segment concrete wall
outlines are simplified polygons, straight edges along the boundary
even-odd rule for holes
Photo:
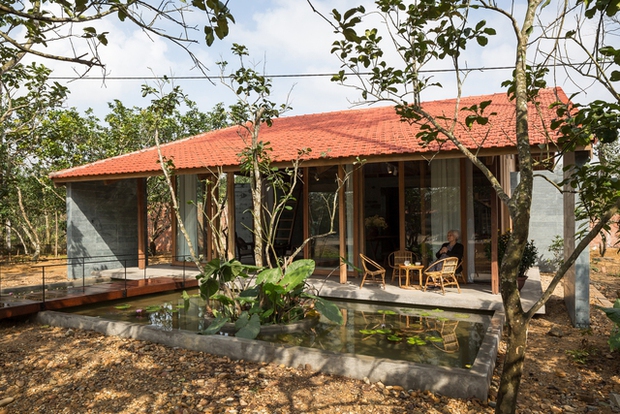
[[[564,237],[564,227],[563,196],[561,192],[548,181],[559,183],[562,179],[561,172],[537,171],[534,180],[533,196],[531,209],[530,234],[530,238],[534,240],[535,244],[538,249],[538,260],[537,264],[541,272],[551,272],[555,270],[553,266],[549,264],[548,260],[553,259],[553,254],[549,251],[549,247],[556,236]],[[513,190],[517,183],[513,182]]]
[[[91,276],[93,271],[137,266],[138,240],[137,209],[137,180],[131,179],[107,183],[100,181],[67,183],[67,230],[68,278],[73,279]]]
[[[537,264],[541,272],[554,272],[555,268],[546,261],[552,259],[553,255],[548,249],[554,238],[558,235],[567,241],[570,235],[574,235],[576,226],[574,222],[574,216],[569,213],[574,212],[574,203],[567,206],[565,196],[547,180],[558,183],[563,179],[562,172],[559,170],[555,172],[545,171],[536,171],[534,181],[529,234],[538,249],[539,258]],[[580,256],[575,265],[565,276],[563,282],[565,303],[574,326],[581,327],[589,326],[589,252],[587,248]],[[511,186],[513,190],[518,182],[519,173],[511,173]],[[574,243],[568,246],[571,253],[574,248]]]

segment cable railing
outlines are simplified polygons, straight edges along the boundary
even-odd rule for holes
[[[27,269],[22,270],[22,275],[9,278],[8,270],[17,265],[23,266],[29,262],[0,262],[0,308],[11,306],[21,303],[41,302],[41,310],[45,310],[45,304],[48,300],[60,298],[64,291],[66,296],[80,289],[86,294],[87,289],[96,289],[98,284],[107,283],[122,278],[122,296],[126,298],[130,280],[146,279],[160,277],[179,278],[179,271],[182,279],[181,286],[185,288],[188,269],[186,265],[194,262],[188,261],[191,257],[187,255],[171,255],[149,256],[134,254],[124,255],[110,255],[73,257],[62,259],[50,259],[52,263],[39,261],[31,263]],[[63,267],[67,269],[61,282],[57,274],[62,273],[53,270],[59,267]],[[156,258],[160,260],[152,266],[148,261]],[[146,261],[147,265],[140,269],[138,264],[142,261]],[[26,279],[25,284],[15,283],[15,280]],[[37,274],[41,277],[35,282],[30,282]],[[180,266],[173,266],[172,262],[180,263]],[[56,277],[50,276],[55,273]]]

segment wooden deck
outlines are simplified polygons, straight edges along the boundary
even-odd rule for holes
[[[108,282],[95,284],[82,287],[69,287],[65,289],[47,290],[43,292],[40,287],[33,287],[32,292],[15,297],[4,295],[0,296],[0,319],[31,315],[43,310],[55,310],[106,301],[182,289],[197,287],[199,282],[194,278],[164,276],[134,280],[112,280]]]

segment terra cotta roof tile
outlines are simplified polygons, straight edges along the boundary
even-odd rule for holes
[[[296,158],[299,149],[308,148],[312,150],[304,159],[306,163],[326,159],[347,159],[358,157],[371,161],[372,157],[381,156],[404,157],[417,154],[429,156],[438,151],[455,151],[455,145],[448,141],[439,146],[436,142],[425,147],[416,134],[421,130],[419,125],[401,121],[392,106],[385,106],[287,117],[275,118],[271,127],[261,125],[259,140],[269,143],[273,149],[272,158],[274,162],[290,162]],[[161,151],[165,158],[173,160],[177,173],[203,172],[220,167],[234,169],[239,163],[239,154],[246,145],[242,128],[234,126],[209,132],[161,145]],[[515,117],[514,102],[510,101],[505,93],[461,98],[460,109],[491,99],[492,104],[485,109],[485,114],[496,113],[486,126],[474,125],[470,130],[464,126],[465,117],[472,112],[458,111],[459,122],[454,132],[469,150],[507,150],[515,148]],[[156,147],[139,151],[52,173],[49,177],[58,182],[124,178],[130,176],[146,176],[161,173]],[[549,142],[544,130],[556,114],[549,106],[559,100],[567,103],[568,99],[560,88],[542,90],[539,97],[542,121],[530,107],[530,144],[535,145]],[[455,99],[424,102],[422,108],[432,115],[453,118]],[[442,121],[448,127],[451,121]]]

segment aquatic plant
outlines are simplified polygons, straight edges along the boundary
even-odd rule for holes
[[[283,271],[281,267],[261,269],[245,265],[234,259],[230,261],[221,261],[215,258],[205,266],[204,272],[198,276],[201,295],[207,302],[208,310],[215,318],[209,327],[202,333],[209,334],[217,333],[227,322],[235,322],[236,336],[254,339],[260,331],[260,325],[293,323],[302,319],[311,312],[317,311],[328,319],[341,324],[343,319],[338,306],[310,292],[307,280],[314,272],[315,264],[313,260],[299,260],[291,263]],[[259,270],[254,280],[249,278],[248,270]]]

